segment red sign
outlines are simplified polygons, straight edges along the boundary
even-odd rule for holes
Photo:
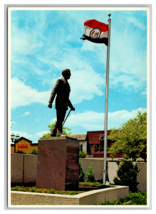
[[[29,146],[26,144],[18,144],[18,148],[27,148]]]

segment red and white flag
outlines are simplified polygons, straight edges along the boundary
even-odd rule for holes
[[[84,33],[82,38],[80,39],[87,40],[88,40],[92,42],[99,43],[103,43],[107,45],[108,45],[108,25],[105,24],[94,19],[90,19],[92,20],[88,20],[84,22]]]

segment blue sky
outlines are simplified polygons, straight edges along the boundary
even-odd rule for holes
[[[49,109],[47,105],[52,90],[57,79],[61,77],[61,71],[65,68],[70,68],[71,72],[71,78],[69,82],[71,89],[70,99],[76,110],[77,111],[71,113],[65,125],[70,128],[73,134],[80,134],[89,131],[100,130],[104,129],[105,80],[106,70],[106,57],[107,47],[103,44],[97,44],[87,41],[80,40],[84,32],[84,28],[83,23],[89,19],[95,19],[106,24],[108,23],[108,13],[111,13],[111,39],[110,56],[109,91],[108,114],[108,129],[113,128],[119,128],[121,124],[136,116],[138,110],[142,112],[147,111],[147,12],[144,10],[111,10],[20,10],[11,10],[11,63],[11,88],[10,86],[11,119],[14,123],[11,128],[11,132],[27,138],[37,144],[39,138],[48,130],[48,125],[54,121],[56,116],[55,108]]]

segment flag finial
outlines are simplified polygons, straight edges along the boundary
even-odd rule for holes
[[[109,13],[108,15],[109,17],[109,21],[110,19],[111,13]]]

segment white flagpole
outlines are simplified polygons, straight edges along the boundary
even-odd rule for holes
[[[106,80],[105,97],[105,111],[104,128],[104,161],[103,178],[103,184],[106,184],[106,168],[107,152],[107,127],[108,111],[108,98],[109,82],[109,66],[110,50],[110,42],[111,20],[110,18],[111,14],[108,14],[109,17],[108,22],[108,30],[109,28],[108,35],[108,41],[107,52],[107,56],[106,73]]]

